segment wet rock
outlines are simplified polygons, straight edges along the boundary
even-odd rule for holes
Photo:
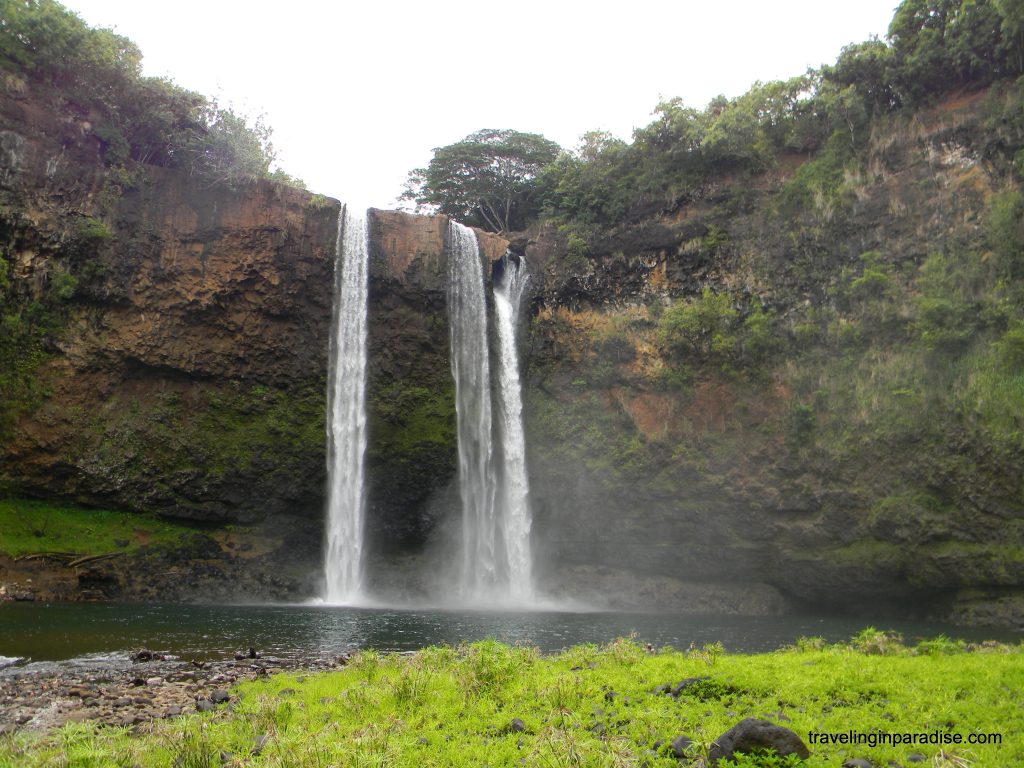
[[[113,706],[118,708],[123,707],[130,706],[132,703],[132,699],[128,697],[120,697],[114,701]]]
[[[671,684],[665,683],[657,686],[653,689],[652,693],[656,695],[667,694],[671,692],[672,688]]]
[[[211,701],[216,704],[224,703],[230,700],[231,698],[230,694],[226,691],[222,689],[217,689],[210,696]]]
[[[874,768],[874,766],[871,762],[864,758],[852,758],[847,760],[842,764],[842,768]]]
[[[199,712],[210,712],[214,711],[215,707],[212,701],[205,698],[201,698],[196,701],[196,710]]]
[[[508,731],[517,733],[526,731],[526,726],[523,720],[517,718],[513,718],[510,722],[507,728]]]
[[[677,698],[687,689],[705,680],[710,680],[711,676],[699,676],[684,679],[673,686],[670,693],[673,697]]]
[[[747,718],[717,738],[708,750],[708,763],[713,766],[720,760],[730,758],[736,753],[747,754],[760,750],[768,749],[773,750],[780,756],[795,754],[805,760],[809,755],[809,751],[798,735],[791,730],[768,721],[751,718]]]
[[[688,756],[687,751],[693,743],[693,740],[686,735],[680,735],[671,742],[671,751],[674,757],[681,759]]]
[[[917,763],[926,762],[927,758],[924,754],[918,753],[913,753],[907,756],[907,761],[913,763]]]
[[[180,707],[176,705],[170,705],[165,711],[165,717],[169,718],[176,717],[180,715],[182,711]]]
[[[162,661],[166,659],[165,655],[146,649],[140,649],[140,650],[132,654],[130,658],[134,662]]]

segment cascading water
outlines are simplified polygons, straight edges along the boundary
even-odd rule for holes
[[[518,306],[527,274],[516,261],[494,296],[500,364],[498,377],[501,415],[497,425],[492,415],[490,361],[483,271],[476,237],[472,230],[451,221],[448,231],[449,308],[451,337],[451,363],[456,392],[460,495],[463,515],[463,558],[460,588],[464,600],[513,603],[522,602],[531,595],[530,518],[515,333]],[[500,434],[500,450],[496,450],[494,435]]]
[[[464,597],[477,598],[489,593],[498,585],[499,573],[496,509],[496,484],[494,476],[489,361],[483,274],[475,233],[460,224],[450,221],[448,229],[448,296],[451,345],[451,365],[456,392],[457,435],[459,464],[458,475],[463,518],[463,561],[460,587]]]
[[[530,545],[532,517],[529,505],[529,487],[526,467],[525,442],[522,420],[522,402],[516,339],[519,312],[523,291],[528,280],[525,260],[517,256],[506,255],[500,277],[494,280],[494,298],[499,357],[499,392],[501,401],[502,487],[500,517],[507,551],[509,596],[514,600],[522,602],[532,597],[532,559]]]
[[[331,333],[327,406],[327,465],[329,485],[325,564],[324,601],[330,603],[353,603],[361,599],[363,586],[364,488],[364,458],[367,442],[365,401],[367,349],[367,278],[368,258],[366,217],[352,212],[346,205],[339,220],[335,274],[333,321]]]

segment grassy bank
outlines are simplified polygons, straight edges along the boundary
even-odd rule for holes
[[[186,526],[172,523],[150,516],[125,512],[51,504],[47,502],[31,500],[0,500],[0,554],[15,556],[48,552],[65,552],[83,555],[94,555],[134,550],[141,546],[152,544],[174,544],[196,531]]]
[[[718,645],[682,652],[664,648],[655,653],[624,639],[602,647],[581,645],[556,656],[542,657],[534,650],[486,642],[455,648],[429,648],[410,656],[361,652],[340,672],[312,675],[284,674],[238,687],[230,705],[216,712],[167,721],[137,733],[72,724],[46,738],[23,735],[0,737],[0,766],[218,766],[222,764],[270,766],[679,766],[668,744],[684,733],[694,742],[682,764],[703,766],[710,743],[745,717],[767,718],[795,731],[807,743],[811,732],[908,733],[1001,734],[1001,744],[941,746],[810,746],[811,758],[743,757],[731,764],[742,766],[837,766],[851,758],[865,758],[873,765],[912,765],[915,752],[933,766],[1004,766],[1024,764],[1024,648],[993,645],[970,648],[940,638],[908,647],[879,632],[866,630],[848,645],[830,646],[811,638],[794,648],[762,655],[728,655]],[[675,698],[657,687],[705,675]]]

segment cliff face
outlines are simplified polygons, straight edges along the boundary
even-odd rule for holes
[[[308,194],[262,182],[237,192],[205,186],[155,167],[117,173],[103,167],[100,144],[82,122],[68,124],[31,104],[6,114],[5,137],[18,151],[9,155],[3,192],[3,241],[13,267],[11,304],[44,305],[57,329],[39,352],[35,375],[42,402],[21,418],[4,447],[4,481],[16,492],[51,494],[92,504],[121,506],[207,520],[229,520],[279,512],[316,501],[321,474],[322,430],[309,428],[320,416],[331,300],[336,203],[313,205]],[[281,415],[286,403],[298,401],[299,424],[288,425]]]
[[[381,555],[420,550],[439,521],[450,516],[460,503],[452,483],[456,472],[455,399],[451,370],[447,302],[446,217],[415,217],[397,212],[375,211],[370,218],[370,278],[368,300],[368,367],[367,398],[370,441],[367,458],[367,518],[371,547]],[[489,262],[501,258],[509,243],[498,236],[479,232],[481,257]]]
[[[666,580],[761,591],[759,602],[855,611],[922,611],[966,621],[1019,622],[1024,613],[1024,488],[1019,470],[1024,454],[1019,432],[998,409],[1012,407],[999,380],[1013,381],[1012,364],[995,354],[1005,323],[980,317],[1005,299],[994,271],[993,210],[1014,185],[1004,147],[993,137],[992,116],[1001,106],[997,93],[960,95],[926,112],[877,125],[858,168],[828,177],[810,158],[781,158],[776,169],[762,176],[721,179],[631,224],[593,233],[584,253],[567,258],[566,236],[551,227],[532,232],[525,253],[539,271],[529,349],[527,420],[535,510],[552,582],[619,596],[664,594]]]
[[[975,348],[935,345],[936,334],[966,317],[953,296],[935,293],[954,263],[981,285],[994,258],[984,231],[1009,175],[985,121],[990,96],[975,93],[912,118],[877,127],[858,171],[820,173],[813,159],[786,156],[766,175],[720,179],[632,222],[588,233],[584,252],[552,225],[531,232],[519,244],[531,268],[531,311],[522,314],[524,405],[538,571],[543,589],[625,608],[761,613],[817,606],[848,610],[917,607],[934,615],[973,621],[1016,621],[1024,612],[1023,447],[978,372],[995,363],[985,338]],[[263,181],[228,190],[153,167],[109,168],[86,115],[8,82],[0,116],[0,233],[4,264],[5,327],[17,329],[19,343],[6,345],[0,481],[8,494],[155,513],[214,527],[214,541],[161,554],[159,568],[195,565],[159,591],[162,597],[195,597],[205,581],[254,578],[249,594],[308,595],[317,577],[323,512],[324,408],[338,202]],[[368,513],[372,580],[383,589],[421,595],[448,561],[458,534],[454,393],[450,369],[444,218],[370,213]],[[506,252],[506,240],[481,234],[482,256],[491,262]],[[121,569],[122,594],[146,595],[149,587]],[[247,591],[230,584],[212,592],[221,598]],[[259,537],[240,545],[236,523]]]
[[[2,351],[19,376],[5,379],[0,476],[5,495],[153,513],[206,526],[216,539],[155,558],[158,569],[188,567],[188,562],[218,563],[209,575],[200,570],[157,584],[160,596],[253,594],[253,585],[230,584],[256,575],[256,594],[302,595],[316,588],[324,510],[324,406],[339,203],[267,181],[230,189],[154,167],[109,168],[88,119],[54,94],[34,94],[18,83],[1,103],[0,235],[7,277],[4,313],[22,336]],[[367,464],[370,548],[381,557],[421,549],[438,522],[456,510],[454,405],[447,320],[446,219],[371,210],[368,401],[372,439]],[[147,594],[147,585],[122,568],[114,594]],[[505,253],[506,240],[480,233],[482,259],[495,260]],[[76,587],[57,578],[56,595],[72,599]],[[153,571],[139,559],[131,567]]]

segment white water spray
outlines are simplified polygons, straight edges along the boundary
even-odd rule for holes
[[[463,598],[479,598],[495,589],[499,578],[496,509],[496,485],[494,476],[489,362],[483,272],[475,233],[460,224],[450,221],[448,229],[448,296],[451,349],[451,367],[455,384],[459,467],[458,475],[463,517],[463,560],[460,586]]]
[[[367,278],[368,258],[366,217],[353,212],[346,206],[340,216],[335,271],[334,315],[331,333],[327,406],[327,465],[329,486],[325,564],[324,602],[339,604],[358,602],[363,594],[363,548],[365,519],[364,482],[364,459],[367,439],[365,402],[367,349]]]
[[[497,425],[492,414],[490,362],[483,270],[475,232],[452,221],[448,230],[449,309],[451,337],[451,365],[455,384],[458,433],[459,483],[463,517],[463,558],[460,590],[462,599],[474,602],[515,604],[525,602],[532,594],[532,562],[530,552],[530,518],[515,333],[519,302],[525,282],[525,273],[517,261],[495,293],[495,308],[500,357],[498,378],[501,409]],[[495,433],[501,435],[500,452],[495,451]]]
[[[520,303],[528,277],[525,261],[518,256],[505,256],[501,278],[494,283],[495,316],[498,341],[499,363],[498,381],[501,404],[502,486],[500,517],[507,554],[509,597],[522,603],[532,597],[532,558],[530,544],[532,517],[529,505],[529,486],[526,466],[525,441],[522,420],[522,402],[516,339]]]

